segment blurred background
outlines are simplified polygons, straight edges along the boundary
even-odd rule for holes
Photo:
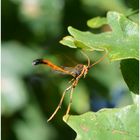
[[[46,58],[50,60],[54,63],[60,66],[74,66],[79,63],[87,64],[86,58],[80,54],[78,50],[69,48],[60,44],[59,42],[64,36],[68,35],[67,28],[69,25],[81,30],[89,30],[95,33],[99,33],[107,30],[108,28],[104,26],[100,29],[92,30],[87,27],[86,22],[90,18],[98,16],[106,16],[107,11],[111,10],[120,12],[126,14],[130,9],[134,10],[138,10],[138,0],[69,0],[1,0],[1,6],[2,26],[1,30],[2,56],[1,95],[1,117],[2,129],[1,127],[2,140],[73,140],[77,134],[61,120],[66,111],[69,100],[69,94],[67,94],[65,99],[61,108],[55,117],[51,122],[47,123],[47,120],[53,112],[59,102],[62,92],[67,86],[69,80],[73,77],[69,76],[61,75],[54,73],[47,66],[32,66],[32,60],[39,58]],[[121,107],[132,103],[132,98],[126,85],[122,78],[120,70],[119,62],[111,62],[106,58],[105,60],[91,69],[85,79],[81,79],[74,92],[73,98],[73,102],[70,113],[74,115],[82,114],[88,111],[97,111],[102,108],[106,108]],[[95,52],[87,52],[87,54],[91,60],[93,62],[100,58],[103,54]],[[129,18],[137,23],[138,21],[137,15]]]

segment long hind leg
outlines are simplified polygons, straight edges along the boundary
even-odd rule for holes
[[[70,100],[67,108],[66,115],[68,115],[69,114],[72,102],[73,91],[74,89],[72,86],[70,94]]]
[[[65,89],[63,93],[59,103],[57,107],[54,112],[47,121],[49,122],[55,115],[61,107],[63,101],[65,96],[66,92],[72,88],[72,86],[70,86],[66,89]]]

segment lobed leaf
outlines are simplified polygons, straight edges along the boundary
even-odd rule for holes
[[[71,39],[71,44],[73,44],[73,48],[81,48],[88,51],[94,51],[92,50],[101,51],[105,50],[109,51],[108,56],[112,62],[113,61],[131,58],[138,59],[138,46],[139,42],[138,35],[138,25],[127,18],[123,15],[119,13],[115,12],[108,12],[107,16],[107,20],[108,24],[111,28],[112,31],[108,32],[104,32],[99,34],[95,34],[87,31],[86,32],[82,31],[80,31],[74,28],[69,26],[68,29],[68,30],[71,35],[73,39]],[[64,45],[66,45],[70,47],[70,43],[66,43],[67,39],[65,38],[66,39],[59,41]]]
[[[98,28],[104,25],[105,24],[107,24],[107,22],[106,18],[102,17],[103,18],[99,17],[94,17],[96,18],[93,18],[87,21],[87,25],[92,28]]]
[[[68,46],[71,48],[77,48],[74,43],[74,38],[71,36],[67,36],[65,37],[61,40],[60,41],[61,44]]]
[[[70,115],[68,118],[68,116],[64,116],[63,119],[68,125],[76,131],[77,135],[76,140],[100,140],[104,139],[107,140],[111,139],[116,140],[138,140],[138,133],[139,135],[138,126],[139,128],[138,123],[139,118],[138,115],[138,107],[135,103],[135,105],[130,105],[123,108],[109,109],[103,109],[95,113],[93,112],[89,112],[79,116]]]

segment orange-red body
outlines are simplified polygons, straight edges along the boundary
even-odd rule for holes
[[[82,64],[78,64],[74,67],[60,67],[54,64],[50,61],[46,59],[37,59],[33,61],[33,65],[44,64],[45,64],[51,68],[53,70],[61,72],[64,74],[72,75],[73,77],[77,77],[81,72],[83,68],[84,65]]]
[[[44,59],[43,62],[45,64],[46,64],[54,70],[56,71],[60,71],[64,73],[71,74],[69,71],[67,71],[60,67],[52,63],[48,60]]]

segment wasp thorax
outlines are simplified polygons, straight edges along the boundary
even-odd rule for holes
[[[80,71],[81,70],[82,70],[84,65],[82,64],[77,64],[75,67],[75,69]]]
[[[72,73],[73,76],[76,77],[81,74],[82,69],[83,71],[83,66],[85,65],[81,64],[77,64],[75,67],[75,69]]]

